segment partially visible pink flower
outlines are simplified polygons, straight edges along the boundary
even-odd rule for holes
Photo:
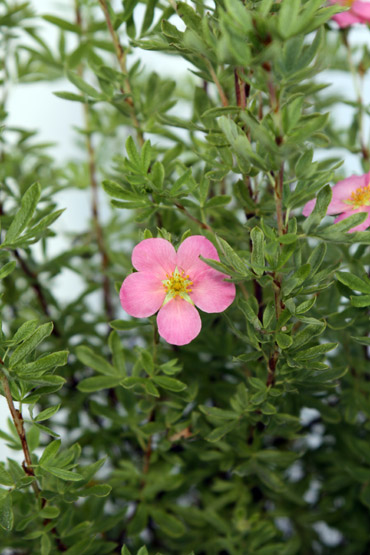
[[[235,284],[224,281],[227,276],[209,266],[201,260],[199,256],[219,261],[217,250],[209,240],[202,236],[197,235],[189,237],[182,242],[177,252],[169,241],[161,238],[153,238],[145,239],[135,246],[132,255],[132,264],[138,271],[129,275],[123,282],[120,292],[120,299],[123,309],[133,317],[149,317],[159,310],[157,317],[158,332],[169,344],[182,345],[190,343],[201,331],[201,319],[195,306],[208,313],[216,313],[224,311],[235,299]]]
[[[328,207],[327,215],[338,215],[334,223],[336,223],[347,218],[353,214],[361,212],[366,212],[367,216],[364,222],[349,230],[350,232],[363,231],[370,226],[370,172],[360,176],[353,175],[337,183],[332,189],[332,199]],[[308,201],[303,210],[303,215],[307,217],[311,214],[316,203],[316,199]]]
[[[333,18],[338,24],[342,28],[347,27],[353,24],[357,23],[361,23],[365,24],[370,22],[370,0],[329,0],[332,4],[336,3],[341,5],[345,7],[349,7],[349,10],[335,15],[334,14]]]

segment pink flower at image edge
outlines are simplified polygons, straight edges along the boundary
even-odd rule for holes
[[[332,189],[332,198],[327,211],[327,215],[337,215],[334,223],[341,221],[356,213],[363,212],[367,212],[367,216],[364,222],[349,230],[351,232],[366,230],[370,225],[370,172],[360,176],[353,175],[337,183]],[[303,215],[307,217],[311,214],[316,203],[316,199],[308,201],[303,210]]]
[[[365,24],[370,22],[370,2],[358,0],[329,0],[333,4],[339,4],[345,6],[349,6],[349,10],[334,15],[333,18],[338,24],[342,28],[347,27],[356,23],[361,23]]]
[[[212,268],[202,261],[199,256],[219,261],[217,250],[211,242],[203,236],[196,235],[187,238],[181,244],[177,252],[169,241],[161,238],[153,238],[145,239],[135,246],[132,255],[132,265],[138,271],[129,275],[123,282],[120,292],[121,307],[130,315],[139,318],[148,317],[159,311],[157,317],[158,332],[169,344],[182,345],[190,343],[201,331],[201,319],[195,306],[207,313],[219,313],[228,308],[235,298],[235,285],[224,280],[229,277]]]

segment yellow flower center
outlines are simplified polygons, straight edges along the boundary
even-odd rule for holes
[[[357,189],[353,192],[352,193],[347,202],[348,204],[352,204],[354,208],[359,208],[363,206],[369,206],[370,204],[370,182],[369,184],[363,187],[361,187]]]
[[[192,291],[191,287],[193,283],[190,279],[189,275],[185,275],[185,271],[179,271],[177,267],[176,267],[172,274],[166,274],[166,279],[161,282],[163,286],[167,292],[167,294],[164,303],[165,304],[170,300],[178,296],[192,303],[192,302],[188,294]]]

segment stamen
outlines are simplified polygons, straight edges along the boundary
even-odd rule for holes
[[[176,267],[172,274],[173,275],[166,274],[167,279],[162,282],[163,287],[167,290],[167,297],[172,298],[179,296],[185,299],[190,301],[190,300],[187,294],[193,290],[189,288],[194,284],[190,279],[189,275],[185,275],[184,270],[179,271]]]
[[[352,204],[355,208],[360,208],[364,206],[369,206],[370,204],[370,183],[364,187],[360,187],[355,190],[355,191],[351,193],[350,197],[347,202],[348,204]]]

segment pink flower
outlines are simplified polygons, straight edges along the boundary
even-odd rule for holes
[[[370,226],[370,172],[360,176],[353,175],[337,183],[332,189],[332,199],[328,207],[327,215],[338,215],[334,223],[336,223],[347,218],[353,214],[361,212],[367,212],[367,217],[364,222],[349,230],[350,232],[363,231]],[[306,217],[310,215],[316,203],[316,199],[308,201],[303,210],[303,215]]]
[[[169,241],[161,238],[145,239],[135,246],[132,255],[132,264],[138,271],[129,275],[123,282],[120,292],[120,299],[123,309],[132,316],[141,318],[150,316],[159,310],[157,320],[159,334],[170,344],[183,345],[190,343],[201,331],[201,320],[195,305],[205,312],[216,313],[224,311],[235,299],[235,284],[224,281],[226,276],[200,260],[199,256],[219,261],[217,250],[209,240],[202,236],[197,235],[189,237],[183,241],[177,252]]]
[[[337,3],[343,6],[349,7],[349,10],[335,15],[334,14],[333,18],[338,24],[342,28],[347,27],[353,24],[358,23],[366,23],[370,22],[370,1],[364,0],[329,0],[333,3]]]

